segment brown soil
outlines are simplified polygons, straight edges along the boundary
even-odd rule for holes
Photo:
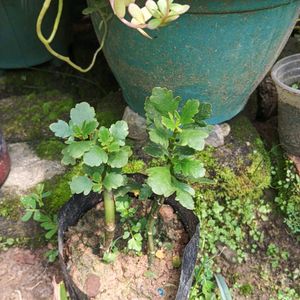
[[[114,263],[110,264],[106,264],[102,262],[98,254],[99,250],[99,241],[101,238],[103,226],[103,209],[100,204],[96,208],[91,210],[81,219],[77,225],[69,230],[69,238],[67,242],[67,253],[69,257],[68,268],[73,279],[80,289],[93,299],[106,300],[129,299],[127,300],[166,299],[175,299],[179,281],[180,273],[180,268],[175,268],[173,265],[174,258],[181,256],[185,245],[188,239],[182,225],[178,220],[176,214],[171,211],[167,205],[161,215],[165,222],[158,222],[157,232],[164,241],[157,254],[161,254],[163,258],[156,258],[150,272],[148,266],[148,257],[144,253],[138,256],[133,253],[119,253]],[[121,228],[118,228],[116,236],[122,236]],[[117,247],[121,248],[122,241]]]
[[[53,291],[52,280],[54,275],[59,281],[59,272],[56,264],[48,264],[46,259],[43,256],[45,249],[36,250],[34,251],[17,248],[12,248],[4,252],[0,252],[0,300],[18,300],[22,299],[27,300],[48,300],[52,298]]]

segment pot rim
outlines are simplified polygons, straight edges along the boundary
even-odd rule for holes
[[[283,67],[286,66],[285,62],[290,62],[288,63],[299,61],[299,66],[300,64],[300,53],[298,53],[283,58],[281,59],[272,67],[271,76],[276,85],[289,92],[296,95],[300,95],[300,90],[298,90],[289,86],[280,80],[278,78],[278,74]],[[300,76],[300,67],[299,69],[299,78]],[[292,61],[290,60],[293,59]]]

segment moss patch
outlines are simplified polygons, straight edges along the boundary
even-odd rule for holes
[[[79,167],[75,167],[71,169],[70,169],[63,175],[58,175],[49,180],[45,182],[45,186],[43,190],[51,192],[51,195],[49,197],[45,198],[45,204],[46,210],[50,213],[56,213],[70,198],[72,194],[69,186],[69,182],[70,182],[73,176],[82,174],[81,173],[81,168]]]
[[[0,217],[1,217],[15,221],[17,221],[21,216],[21,207],[19,199],[17,196],[5,196],[0,199]]]
[[[61,160],[62,156],[61,152],[64,147],[65,147],[64,143],[58,140],[54,139],[50,139],[48,140],[44,140],[40,141],[38,144],[33,145],[35,151],[40,158],[50,160]]]
[[[67,95],[62,95],[56,90],[52,90],[41,94],[32,93],[28,95],[8,98],[0,101],[0,117],[3,131],[7,141],[28,141],[36,139],[40,139],[51,135],[49,128],[48,130],[50,124],[60,118],[65,119],[68,115],[70,110],[74,105],[74,100]]]

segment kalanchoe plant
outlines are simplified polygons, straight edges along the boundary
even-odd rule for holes
[[[174,97],[172,91],[162,88],[154,88],[151,96],[145,101],[145,109],[150,142],[144,149],[146,153],[155,158],[159,158],[160,164],[161,165],[147,169],[147,184],[155,195],[148,221],[148,247],[150,264],[154,254],[153,229],[159,208],[163,203],[165,198],[174,194],[177,201],[183,206],[188,209],[194,209],[194,202],[193,198],[195,192],[189,182],[199,181],[205,174],[205,169],[203,164],[197,157],[197,151],[203,150],[205,145],[205,138],[209,136],[210,127],[203,121],[209,117],[211,109],[210,104],[202,103],[195,99],[187,100],[180,111],[179,109],[181,97]]]
[[[104,201],[105,221],[105,240],[102,246],[104,252],[110,247],[114,236],[115,228],[115,201],[113,191],[126,184],[126,176],[122,174],[122,169],[127,163],[129,158],[132,153],[130,147],[125,145],[125,140],[128,134],[128,127],[126,121],[118,121],[107,128],[103,126],[99,127],[99,124],[96,118],[95,110],[86,102],[79,103],[71,110],[69,123],[61,120],[50,125],[50,129],[54,132],[56,136],[65,139],[66,147],[62,152],[63,156],[62,163],[68,165],[81,164],[83,172],[82,176],[74,176],[71,182],[70,186],[72,193],[88,195],[91,191],[95,192],[102,193]]]

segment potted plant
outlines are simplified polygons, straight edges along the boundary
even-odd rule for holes
[[[299,89],[300,85],[300,54],[296,54],[284,58],[277,62],[274,66],[271,74],[276,86],[278,93],[278,130],[281,144],[288,153],[296,156],[300,156],[300,93]]]
[[[42,1],[38,0],[16,0],[14,1],[0,0],[0,37],[1,41],[0,52],[0,69],[24,68],[40,64],[45,62],[51,60],[52,56],[43,46],[37,37],[35,27],[36,20],[42,5]],[[64,13],[61,26],[57,33],[54,43],[54,48],[63,53],[67,52],[69,38],[68,37],[68,12],[67,9]],[[56,17],[56,13],[57,1],[55,1],[53,6],[49,11],[49,13],[45,19],[43,29],[47,35],[50,33],[50,29]]]
[[[91,12],[95,29],[107,60],[122,89],[125,100],[134,111],[144,114],[144,98],[149,94],[152,87],[161,84],[166,86],[185,98],[199,98],[212,104],[213,112],[209,123],[219,123],[231,118],[243,109],[250,95],[268,71],[280,53],[292,30],[299,13],[299,0],[236,0],[232,1],[216,0],[212,1],[202,0],[193,1],[189,3],[191,7],[181,18],[177,18],[172,15],[177,9],[170,13],[168,9],[174,4],[170,0],[160,0],[156,3],[151,0],[146,2],[145,8],[140,9],[131,1],[120,0],[110,1],[113,11],[119,18],[112,17],[105,1],[89,0],[89,8],[86,12]],[[146,39],[130,27],[146,31],[153,39]],[[163,20],[174,20],[168,27],[149,32],[149,30],[164,25]],[[125,7],[128,7],[129,14],[132,18],[125,17]],[[153,18],[146,22],[149,11]],[[185,12],[185,7],[179,7],[179,12]]]
[[[150,268],[155,260],[155,243],[156,221],[160,207],[164,202],[170,205],[180,214],[180,218],[186,229],[190,238],[183,255],[179,287],[175,299],[187,299],[192,282],[193,271],[197,257],[199,238],[199,231],[197,218],[191,211],[194,207],[193,197],[195,192],[190,182],[199,182],[205,174],[203,163],[197,159],[197,152],[202,150],[210,128],[204,121],[210,113],[210,105],[201,103],[195,99],[186,101],[185,105],[179,110],[180,97],[174,97],[172,91],[161,88],[155,88],[150,97],[146,100],[145,107],[150,142],[144,149],[145,153],[156,159],[154,165],[150,166],[139,177],[129,177],[125,175],[124,169],[132,152],[126,141],[128,131],[127,124],[123,121],[118,121],[109,128],[100,127],[95,117],[95,111],[86,103],[77,104],[70,112],[71,119],[69,123],[61,120],[49,126],[56,136],[65,139],[67,145],[63,152],[63,164],[78,164],[82,166],[82,174],[73,178],[70,184],[72,192],[77,195],[68,202],[62,209],[59,215],[59,254],[66,285],[72,299],[86,299],[86,293],[82,290],[85,285],[75,284],[69,273],[70,266],[66,266],[66,255],[67,251],[64,246],[67,229],[71,232],[71,242],[73,231],[69,227],[75,225],[85,214],[99,202],[104,201],[104,236],[99,239],[96,260],[100,261],[101,257],[106,262],[112,262],[115,258],[116,235],[125,242],[125,249],[130,252],[136,252],[140,255],[143,248],[143,242],[147,240],[147,249]],[[116,234],[116,219],[121,223]],[[120,215],[119,219],[115,217],[117,210]],[[140,210],[144,211],[144,215],[139,215]],[[80,253],[79,258],[85,255]],[[80,224],[79,228],[85,227]]]

